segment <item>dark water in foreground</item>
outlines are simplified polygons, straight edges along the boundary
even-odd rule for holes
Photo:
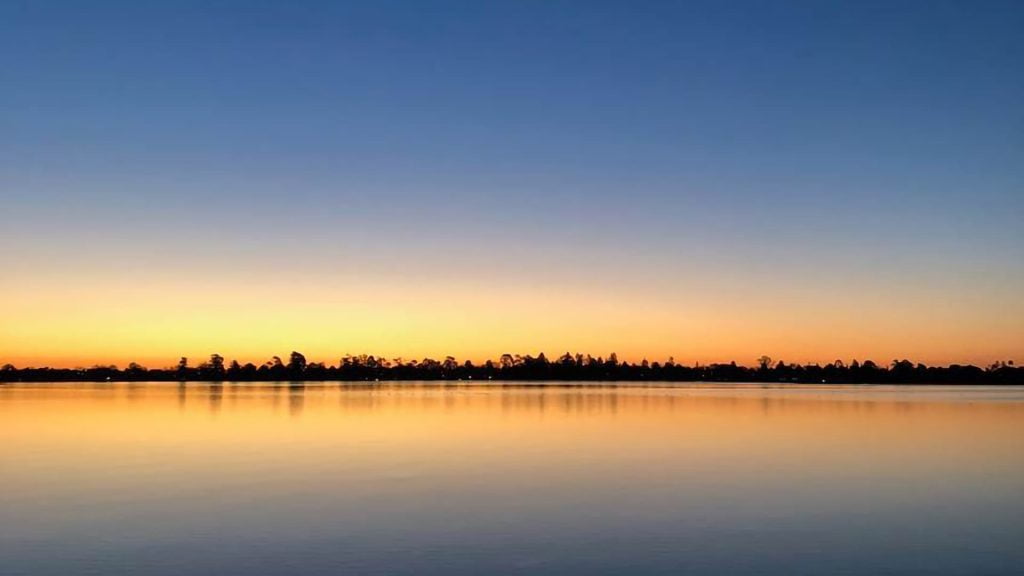
[[[387,385],[371,386],[306,385],[53,384],[0,386],[0,575],[128,574],[158,575],[325,574],[1024,574],[1024,388],[834,387],[588,387]]]

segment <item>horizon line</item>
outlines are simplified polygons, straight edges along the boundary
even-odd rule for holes
[[[817,361],[789,362],[766,355],[759,356],[753,363],[739,363],[735,359],[703,362],[699,360],[688,362],[676,361],[674,355],[652,360],[645,356],[638,360],[620,360],[616,352],[596,356],[588,353],[566,352],[550,358],[544,351],[536,355],[505,353],[481,360],[469,358],[461,359],[453,355],[434,357],[428,354],[422,357],[398,355],[350,354],[336,356],[337,361],[334,365],[326,361],[307,361],[303,353],[292,350],[288,356],[293,358],[296,353],[304,364],[313,364],[327,368],[341,368],[346,365],[346,361],[359,360],[361,364],[371,359],[377,367],[386,368],[415,366],[433,362],[441,363],[451,360],[459,366],[485,367],[489,364],[500,365],[506,357],[514,364],[518,361],[542,361],[552,364],[560,363],[568,357],[575,365],[585,365],[593,363],[612,363],[616,365],[641,367],[647,365],[654,366],[700,368],[720,366],[733,366],[746,369],[763,368],[766,360],[769,368],[774,368],[780,365],[791,367],[832,367],[845,368],[870,364],[877,367],[887,367],[902,363],[929,368],[980,367],[995,369],[1001,366],[1015,367],[1015,359],[1007,358],[980,365],[970,362],[927,363],[914,361],[906,357],[895,357],[891,361],[880,363],[871,358],[852,358],[848,360],[838,357],[827,363]],[[0,358],[0,367],[6,370],[13,368],[19,370],[69,370],[80,371],[98,369],[129,370],[133,368],[158,371],[208,366],[219,357],[221,363],[236,364],[240,367],[252,366],[256,368],[285,363],[283,356],[273,355],[264,362],[241,361],[236,358],[229,359],[217,353],[212,353],[198,364],[190,365],[194,357],[180,356],[178,362],[167,365],[149,367],[138,361],[65,365],[59,362],[40,365],[26,362],[19,367],[14,362]]]

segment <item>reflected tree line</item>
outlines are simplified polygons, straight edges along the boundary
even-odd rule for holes
[[[133,362],[123,369],[113,366],[68,369],[50,368],[18,368],[10,364],[0,367],[0,382],[63,381],[324,381],[491,380],[620,381],[815,383],[875,383],[1024,384],[1024,367],[1016,367],[1013,362],[997,362],[984,368],[971,365],[927,366],[905,360],[895,360],[888,364],[837,360],[828,364],[791,364],[762,355],[753,367],[727,363],[684,365],[673,361],[632,363],[619,361],[615,352],[606,357],[567,353],[551,361],[542,353],[537,356],[504,354],[498,360],[475,364],[468,360],[461,362],[450,356],[440,360],[425,358],[421,360],[391,359],[369,355],[345,356],[335,365],[308,361],[302,353],[292,352],[286,361],[277,356],[262,364],[227,362],[223,356],[214,353],[204,362],[192,366],[184,356],[174,367],[150,369]]]

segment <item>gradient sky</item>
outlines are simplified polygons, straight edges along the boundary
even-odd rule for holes
[[[254,363],[296,349],[330,363],[348,352],[411,357],[454,355],[477,360],[509,353],[618,352],[620,357],[751,363],[763,353],[792,362],[908,358],[929,364],[1024,359],[1024,2],[456,2],[247,2],[3,2],[0,16],[0,362],[70,366],[136,360],[155,367],[212,352]]]

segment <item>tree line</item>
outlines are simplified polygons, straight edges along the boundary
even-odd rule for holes
[[[302,353],[292,352],[286,361],[277,356],[262,364],[226,362],[223,356],[215,354],[195,366],[183,356],[175,367],[150,369],[133,362],[123,369],[113,365],[71,369],[51,368],[18,368],[10,364],[0,367],[0,382],[88,381],[366,381],[453,380],[652,381],[690,382],[713,382],[919,384],[1024,384],[1024,367],[1016,367],[1012,361],[997,362],[984,368],[971,365],[927,366],[907,360],[895,360],[888,364],[837,360],[828,364],[792,364],[762,356],[753,367],[727,363],[684,365],[674,361],[633,363],[620,361],[613,352],[607,358],[567,353],[551,361],[542,353],[537,356],[504,354],[498,360],[475,364],[468,360],[460,362],[450,355],[441,360],[426,358],[421,360],[387,359],[370,355],[345,356],[334,365],[308,361]]]

